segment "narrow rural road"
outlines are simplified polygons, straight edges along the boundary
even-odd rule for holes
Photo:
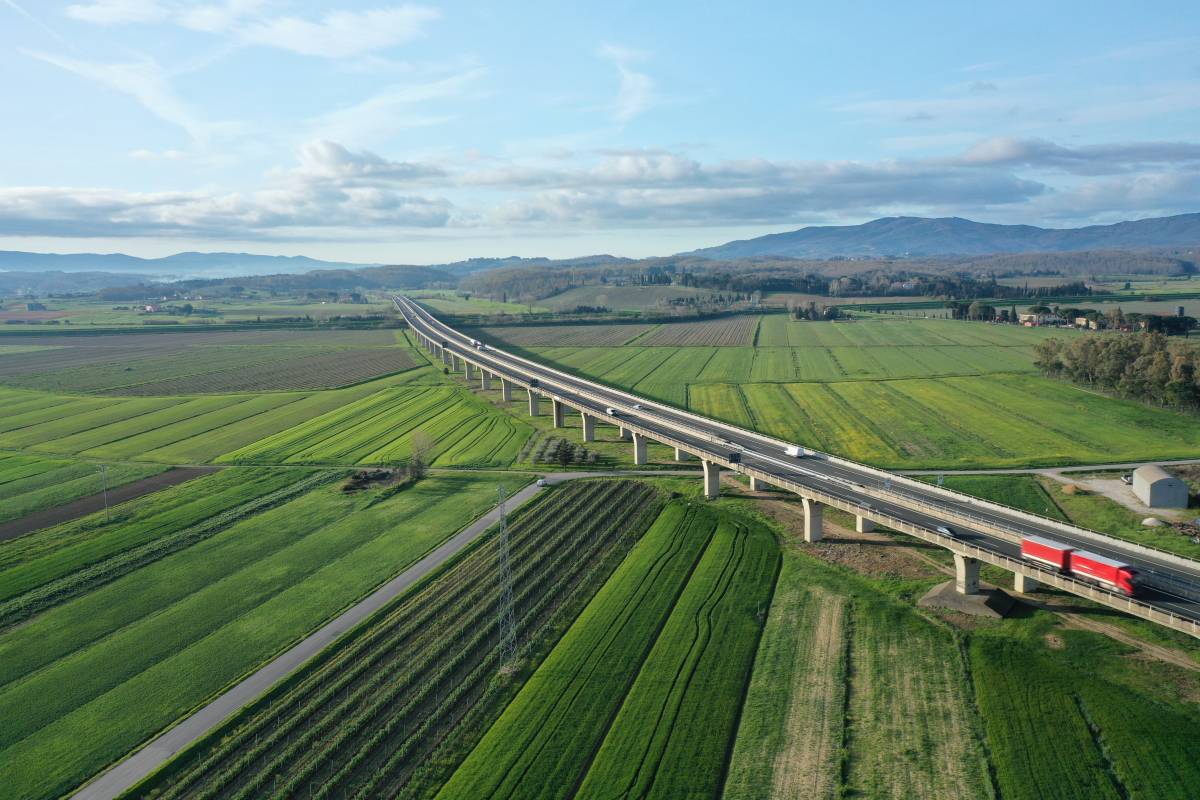
[[[73,800],[113,800],[166,763],[173,756],[206,734],[319,653],[323,649],[404,592],[415,583],[439,567],[499,520],[499,508],[493,508],[445,541],[420,560],[334,619],[151,741],[145,746],[94,779],[72,795]],[[552,485],[574,479],[593,477],[688,475],[698,474],[698,470],[647,470],[643,471],[565,472],[544,474],[546,483]],[[511,511],[529,501],[538,491],[537,485],[533,482],[507,499],[506,510]]]
[[[1116,470],[1132,470],[1147,464],[1154,464],[1162,466],[1171,466],[1188,465],[1200,463],[1200,458],[1181,459],[1078,465],[1072,465],[1053,467],[1029,468],[957,469],[943,469],[897,470],[897,474],[910,475],[980,475],[1003,474],[1040,474],[1049,475],[1070,472],[1098,472]]]

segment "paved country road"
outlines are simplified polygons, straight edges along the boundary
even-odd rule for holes
[[[499,509],[493,508],[434,549],[423,558],[337,617],[151,741],[141,749],[103,773],[71,796],[80,800],[110,800],[116,798],[163,765],[176,754],[215,728],[232,715],[254,700],[347,632],[376,612],[447,561],[499,520]],[[592,477],[612,477],[636,475],[657,476],[680,474],[696,475],[698,470],[563,472],[544,475],[550,485],[573,479]],[[532,483],[507,499],[506,508],[511,511],[528,501],[539,491],[537,485]]]

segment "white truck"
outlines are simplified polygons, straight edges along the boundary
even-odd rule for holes
[[[785,449],[785,454],[790,457],[797,458],[805,456],[805,452],[804,448],[797,445],[788,445]]]

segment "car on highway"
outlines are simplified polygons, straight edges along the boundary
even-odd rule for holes
[[[532,388],[536,388],[540,386],[538,379],[534,378],[529,380],[529,386]]]
[[[636,403],[631,407],[635,410],[641,410],[642,406]]]
[[[952,528],[942,525],[938,525],[935,529],[937,533],[953,538],[958,538],[956,532]]]
[[[736,464],[741,462],[741,454],[737,452],[731,452],[727,454],[726,459],[730,463]]]
[[[618,411],[611,407],[606,407],[605,411],[606,415],[614,417],[618,415]]]

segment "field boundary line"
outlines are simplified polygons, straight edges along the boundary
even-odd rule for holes
[[[111,766],[70,795],[72,800],[114,800],[167,763],[174,756],[211,731],[320,653],[329,645],[352,630],[452,558],[499,520],[499,509],[494,507],[440,543],[415,563],[283,652],[153,738],[122,760]],[[580,478],[638,476],[661,476],[662,472],[629,471],[621,472],[545,473],[548,485]],[[514,513],[538,492],[537,484],[531,483],[506,499],[509,514]]]

